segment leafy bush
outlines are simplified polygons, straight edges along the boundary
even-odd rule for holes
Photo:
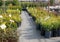
[[[8,6],[10,4],[12,4],[13,6],[12,1],[5,1],[5,5]]]
[[[52,13],[48,13],[48,11],[42,9],[44,8],[38,8],[40,7],[36,8],[36,7],[31,8],[33,7],[28,8],[30,7],[27,8],[28,10],[31,14],[33,16],[37,19],[34,21],[42,26],[39,28],[43,28],[45,30],[49,31],[53,29],[58,29],[60,26],[60,21],[59,23],[60,19],[59,20],[60,17],[60,16],[57,16],[51,12]]]
[[[9,13],[12,17],[10,18],[12,19],[16,22],[21,22],[20,14],[20,10],[19,9],[15,10],[11,10],[9,9],[5,11],[8,13],[9,16]]]
[[[19,39],[18,38],[16,30],[17,30],[18,24],[16,24],[21,22],[20,14],[20,10],[18,9],[16,10],[8,9],[7,8],[6,13],[4,13],[0,14],[0,39],[1,37],[0,41],[2,38],[3,42],[5,40],[9,40],[7,41],[11,40],[10,41],[14,39],[15,40]],[[16,40],[16,42],[17,42],[17,41]]]
[[[19,5],[19,1],[18,0],[15,0],[11,1],[5,1],[5,5],[9,6],[8,5],[10,4],[15,5]]]
[[[20,2],[20,5],[23,7],[46,7],[47,5],[47,3],[41,2]]]
[[[17,34],[16,30],[11,28],[6,28],[5,31],[1,29],[0,30],[0,41],[2,42],[3,41],[4,42],[4,40],[9,42],[9,40],[14,40],[17,42],[18,37]],[[13,41],[13,42],[14,42],[15,41]]]
[[[20,10],[19,9],[15,10],[14,10],[9,9],[5,11],[8,13],[15,14],[20,14]]]
[[[16,9],[14,10],[18,9],[21,10],[23,8],[20,6],[6,6],[7,9]]]

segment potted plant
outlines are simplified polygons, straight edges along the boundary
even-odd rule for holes
[[[58,36],[60,36],[60,29],[58,29]]]
[[[47,27],[45,27],[45,38],[50,38],[52,34],[51,28],[52,29],[51,27],[47,25]]]
[[[59,37],[60,35],[60,22],[57,23],[59,24],[58,26],[57,33]]]
[[[58,34],[57,29],[52,29],[52,37],[54,37],[58,36]]]
[[[60,31],[59,26],[60,28],[60,24],[58,19],[55,19],[58,21],[55,21],[53,25],[54,25],[53,30],[52,28],[53,37],[59,36]]]
[[[44,34],[45,38],[50,38],[51,36],[51,30],[53,26],[52,26],[50,22],[49,23],[45,22],[44,22],[42,23],[41,23],[43,31],[44,29]]]
[[[52,20],[51,22],[51,18],[52,17],[48,16],[47,17],[41,20],[40,21],[42,28],[43,29],[45,33],[44,34],[45,38],[50,38],[52,34],[52,31],[51,31],[53,27]]]
[[[51,37],[51,33],[53,32],[50,31],[45,31],[45,38],[50,38]]]

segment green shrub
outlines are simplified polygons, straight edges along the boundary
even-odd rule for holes
[[[6,41],[10,41],[8,40],[12,41],[10,40],[15,40],[17,42],[18,38],[16,30],[11,28],[6,28],[5,31],[1,29],[0,30],[0,40],[1,42],[5,40]],[[14,42],[15,41],[13,41],[13,42]]]
[[[12,10],[16,9],[15,10],[17,9],[22,10],[22,7],[20,6],[6,6],[6,9],[14,9]]]
[[[11,1],[5,1],[5,5],[9,6],[8,5],[10,4],[15,5],[19,5],[19,1],[18,0],[15,0]]]
[[[18,36],[16,30],[17,30],[18,26],[20,24],[21,21],[21,17],[20,17],[20,10],[16,8],[16,9],[8,9],[7,7],[6,12],[5,13],[2,13],[2,14],[0,13],[0,40],[3,40],[1,42],[4,42],[4,40],[8,40],[6,42],[10,40],[11,41],[11,40],[16,40],[16,42],[17,42]],[[3,11],[2,9],[1,11]],[[16,23],[19,23],[19,24]],[[12,41],[13,42],[13,41]],[[15,41],[14,42],[15,42]]]
[[[52,13],[48,13],[48,11],[41,9],[43,8],[38,7],[38,8],[35,7],[31,8],[33,7],[28,8],[30,7],[27,8],[28,10],[31,14],[33,16],[37,19],[34,21],[42,26],[39,28],[42,28],[46,31],[51,31],[53,29],[57,30],[60,26],[60,22],[58,21],[60,21],[59,17],[60,19],[60,16],[57,16],[51,12]]]
[[[12,4],[13,6],[12,1],[5,1],[5,5],[8,6],[10,4]]]

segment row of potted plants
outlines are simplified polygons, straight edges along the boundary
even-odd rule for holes
[[[48,38],[48,37],[55,36],[60,36],[60,21],[59,23],[60,19],[60,16],[57,15],[57,17],[54,13],[50,12],[50,13],[42,8],[38,7],[27,7],[27,9],[30,13],[32,17],[33,16],[35,19],[36,24],[37,22],[38,28],[39,29],[40,29],[42,35],[43,35]]]
[[[16,31],[18,26],[21,22],[20,14],[20,10],[18,9],[13,9],[15,10],[11,9],[7,9],[5,13],[0,14],[0,42],[17,42],[18,38],[17,31]]]

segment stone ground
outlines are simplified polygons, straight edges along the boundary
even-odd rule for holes
[[[18,29],[18,34],[20,35],[19,38],[18,42],[60,42],[60,37],[51,38],[47,39],[41,36],[39,31],[36,30],[36,26],[31,16],[30,17],[26,11],[22,11],[21,14],[22,21],[21,25]]]

